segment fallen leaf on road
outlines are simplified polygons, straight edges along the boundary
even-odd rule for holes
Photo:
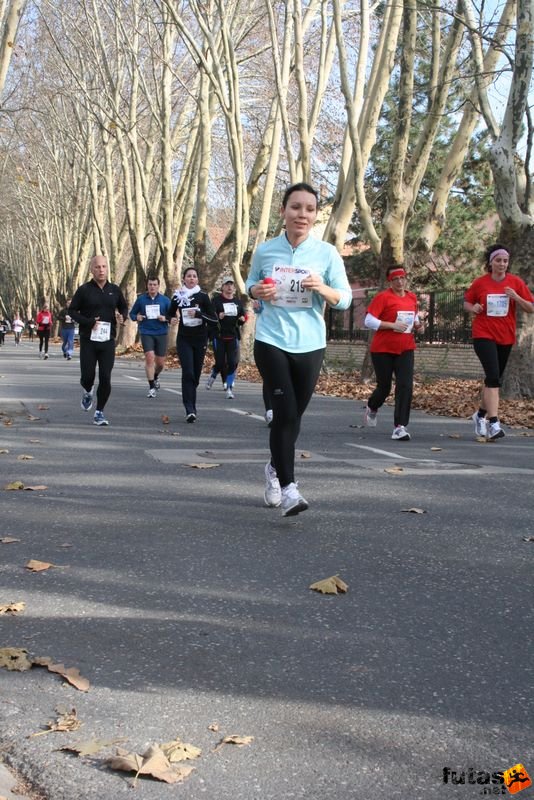
[[[9,454],[9,450],[7,449],[0,449],[0,454]]]
[[[426,510],[414,507],[412,508],[401,509],[402,512],[412,513],[419,514],[423,514],[427,513]]]
[[[32,662],[27,655],[27,650],[20,648],[5,647],[7,648],[0,648],[0,666],[8,669],[9,670],[24,671],[29,670],[32,666]]]
[[[348,590],[348,585],[336,575],[316,582],[310,585],[309,588],[317,592],[332,594],[344,593]]]
[[[389,467],[391,468],[386,468],[385,467],[384,472],[391,474],[396,475],[402,474],[404,471],[404,469],[400,467]]]
[[[170,422],[170,417],[166,415],[162,415],[161,420],[163,424],[169,424]]]
[[[27,418],[30,421],[36,421],[40,419],[41,418],[36,416],[29,414],[28,413]]]
[[[125,737],[117,739],[109,740],[99,740],[97,739],[91,740],[77,744],[63,746],[58,750],[73,752],[80,756],[94,755],[101,750],[123,741],[125,741]]]
[[[30,491],[43,491],[49,488],[45,485],[34,485],[32,486],[27,486],[23,487],[25,490]]]
[[[300,454],[300,458],[304,459],[308,459],[311,458],[311,453],[307,451],[301,451]]]
[[[81,727],[82,723],[77,717],[77,713],[74,707],[70,711],[58,708],[55,710],[58,714],[56,721],[49,721],[47,724],[49,729],[31,734],[26,738],[30,738],[44,735],[53,732],[64,732],[77,730]]]
[[[24,489],[24,484],[20,481],[13,481],[5,486],[3,489],[7,491],[20,490]]]
[[[523,537],[523,541],[526,542],[534,542],[534,536],[529,536],[531,537]]]
[[[116,756],[106,759],[105,763],[112,769],[129,772],[135,772],[134,786],[139,775],[144,775],[152,777],[170,784],[180,782],[190,775],[194,767],[173,767],[158,745],[151,745],[144,754],[129,753],[119,747]]]
[[[65,665],[60,663],[54,664],[52,659],[48,657],[41,657],[33,659],[33,665],[46,667],[49,671],[60,675],[79,691],[87,692],[90,687],[90,683],[87,679],[80,675],[79,669],[74,667],[66,668]]]
[[[30,460],[34,460],[34,456],[27,454],[19,454],[21,455],[17,456],[17,460],[21,461]]]
[[[211,463],[204,463],[200,462],[202,463],[192,463],[188,465],[189,467],[197,469],[209,469],[217,467],[221,466],[219,465],[221,464]]]
[[[38,572],[43,571],[56,566],[56,565],[52,563],[39,561],[40,560],[31,559],[24,565],[27,569],[34,572]]]
[[[166,743],[158,745],[162,751],[171,763],[194,759],[200,757],[202,752],[200,748],[190,744],[182,742],[178,737],[176,740]]]
[[[2,423],[6,426],[11,426],[13,425],[13,421],[9,418],[5,418]]]
[[[38,405],[37,408],[39,410],[49,410],[49,406],[42,404],[40,405]]]
[[[20,542],[21,540],[17,538],[6,536],[1,538],[0,539],[0,543],[6,544]]]
[[[219,724],[217,723],[213,723],[208,726],[208,730],[215,732],[218,732],[219,730]]]
[[[25,602],[22,601],[14,603],[10,603],[6,605],[0,605],[0,614],[10,614],[15,615],[24,611],[25,607]]]
[[[431,447],[430,450],[434,452],[442,451],[442,448],[440,447]]]
[[[455,439],[460,439],[462,438],[460,434],[456,433],[453,433],[448,435],[448,438]]]
[[[28,442],[33,444],[36,443],[40,443],[40,440],[38,439],[32,439],[28,440]]]
[[[247,736],[231,735],[223,738],[218,744],[215,748],[213,752],[215,752],[220,749],[223,745],[228,744],[232,744],[238,746],[245,746],[250,744],[254,740],[254,736]]]

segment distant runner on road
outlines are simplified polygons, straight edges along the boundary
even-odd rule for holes
[[[473,315],[472,326],[472,335],[474,350],[482,365],[485,375],[479,410],[472,415],[476,435],[493,441],[505,436],[499,421],[499,391],[504,373],[512,347],[516,339],[516,312],[517,306],[527,313],[534,313],[534,296],[521,278],[508,272],[510,257],[509,249],[500,244],[493,244],[486,252],[486,274],[474,280],[465,294],[464,305],[465,310]]]
[[[149,388],[147,397],[151,399],[155,398],[160,387],[159,376],[164,368],[168,342],[168,324],[167,316],[170,306],[170,299],[159,292],[160,284],[159,278],[154,275],[147,275],[147,291],[136,299],[129,315],[131,320],[138,323],[141,341],[145,358],[145,370]]]
[[[61,310],[58,315],[58,319],[60,323],[60,333],[62,341],[62,347],[63,357],[68,360],[71,360],[74,349],[75,323],[72,317],[68,313],[68,308],[72,300],[69,298],[66,303],[66,307]]]
[[[169,313],[169,320],[179,320],[176,341],[176,348],[180,363],[182,374],[181,384],[182,396],[187,422],[194,423],[197,419],[197,410],[196,406],[197,392],[207,347],[209,329],[214,329],[217,325],[217,318],[209,295],[200,289],[198,272],[194,267],[184,269],[182,286],[173,293]]]
[[[365,327],[375,331],[370,348],[371,357],[376,376],[377,386],[368,400],[364,418],[365,425],[372,427],[377,426],[377,412],[391,392],[393,375],[395,378],[394,429],[391,438],[400,441],[407,441],[411,438],[407,428],[409,422],[413,390],[414,354],[416,345],[413,331],[423,327],[418,314],[418,302],[415,294],[406,290],[407,275],[403,266],[390,266],[386,272],[386,278],[389,284],[389,288],[377,294],[370,303],[364,322]]]
[[[96,426],[107,426],[109,423],[103,412],[111,391],[111,373],[114,365],[117,323],[123,324],[128,314],[128,309],[126,301],[119,286],[108,282],[108,262],[105,256],[99,255],[93,257],[90,263],[92,279],[78,288],[74,295],[68,311],[69,315],[79,323],[80,335],[80,353],[81,385],[84,390],[81,401],[81,406],[86,412],[92,408],[94,397],[94,383],[98,364],[99,380],[96,397],[97,403],[93,421]]]

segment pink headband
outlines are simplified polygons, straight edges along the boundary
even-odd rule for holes
[[[489,257],[489,264],[491,264],[495,257],[500,256],[505,256],[509,257],[509,253],[507,250],[503,249],[498,249],[494,251],[493,251]]]
[[[391,282],[394,278],[401,277],[406,277],[406,273],[404,269],[402,268],[398,268],[393,270],[392,270],[388,273],[387,280]]]

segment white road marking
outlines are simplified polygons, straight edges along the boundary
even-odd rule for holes
[[[377,454],[389,457],[389,458],[407,460],[415,460],[409,457],[376,448],[371,447],[357,444],[353,443],[344,443],[348,446],[369,451]]]
[[[247,416],[251,418],[256,420],[265,421],[264,417],[258,415],[250,412],[235,408],[228,408],[228,406],[225,410],[229,411],[229,412],[244,416]]]
[[[161,387],[159,391],[163,391],[179,395],[180,395],[181,397],[182,393],[180,390],[177,390],[165,387]],[[123,376],[131,380],[140,382],[146,380],[146,378],[142,378],[135,376],[127,375]]]

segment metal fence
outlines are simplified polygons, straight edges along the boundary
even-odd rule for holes
[[[440,290],[428,292],[416,292],[419,300],[420,315],[425,323],[425,331],[418,335],[418,340],[429,343],[444,343],[467,344],[471,342],[471,318],[463,309],[464,290]],[[364,327],[363,323],[369,303],[378,290],[370,287],[369,289],[353,289],[353,301],[349,310],[340,313],[329,308],[326,315],[327,335],[329,340],[357,341],[366,341],[369,333]]]

